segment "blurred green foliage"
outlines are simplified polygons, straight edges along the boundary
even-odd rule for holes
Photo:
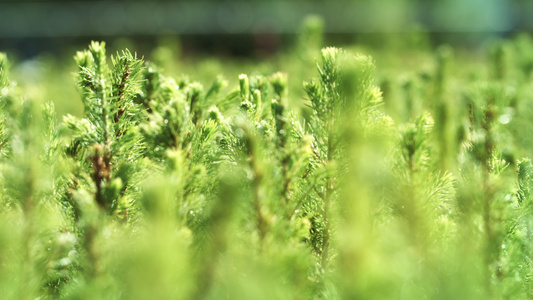
[[[259,61],[201,59],[181,60],[179,40],[162,39],[146,61],[132,52],[97,42],[76,53],[74,62],[67,63],[47,57],[12,64],[0,53],[0,290],[3,299],[530,299],[533,294],[532,195],[532,92],[533,40],[527,35],[488,44],[484,54],[464,52],[445,45],[432,50],[424,32],[388,38],[389,48],[378,50],[361,45],[323,48],[323,23],[317,18],[307,19],[293,48],[279,56]]]

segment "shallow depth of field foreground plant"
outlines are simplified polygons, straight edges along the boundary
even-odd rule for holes
[[[533,117],[532,85],[533,43],[526,35],[492,46],[487,64],[468,68],[449,47],[419,51],[431,60],[428,69],[377,78],[373,58],[337,48],[317,49],[312,23],[309,32],[301,37],[301,49],[290,54],[306,79],[299,87],[306,97],[293,99],[289,90],[291,73],[241,74],[233,87],[221,75],[205,86],[186,77],[177,80],[166,76],[153,64],[126,50],[108,56],[105,43],[92,42],[86,50],[75,53],[77,84],[85,116],[57,118],[55,105],[30,98],[10,77],[10,62],[0,52],[0,294],[2,299],[528,299],[533,298],[533,178],[531,124]],[[316,69],[308,68],[316,57]]]

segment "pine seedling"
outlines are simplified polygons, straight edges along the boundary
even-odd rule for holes
[[[214,104],[216,98],[220,93],[227,85],[227,82],[222,75],[218,75],[206,93],[205,98],[207,100],[208,104]]]
[[[457,139],[455,136],[457,126],[455,122],[456,118],[456,105],[454,105],[454,96],[450,87],[451,71],[453,60],[453,52],[451,47],[442,46],[437,49],[435,57],[437,65],[434,80],[433,93],[431,96],[435,102],[432,105],[432,115],[435,119],[435,124],[434,133],[438,148],[440,160],[439,164],[442,171],[453,170],[453,162],[455,159],[454,155],[457,151],[456,147],[457,143]]]
[[[533,187],[531,184],[533,183],[533,167],[530,159],[522,159],[518,164],[518,191],[517,193],[518,203],[521,204],[525,203],[530,198]]]
[[[241,103],[241,113],[232,120],[233,127],[224,138],[230,151],[229,158],[239,163],[249,174],[251,199],[250,212],[254,217],[261,250],[269,250],[264,242],[266,238],[270,240],[285,239],[287,234],[287,226],[296,230],[301,219],[301,207],[305,192],[299,190],[301,182],[300,178],[303,174],[308,154],[302,127],[287,105],[288,84],[286,75],[278,72],[267,78],[256,76],[250,78],[246,75],[240,75],[239,96]],[[270,110],[263,104],[271,102]],[[284,226],[285,232],[277,231]],[[300,128],[298,132],[292,128]]]
[[[233,106],[233,103],[227,103],[227,98],[221,92],[227,87],[228,83],[222,75],[218,75],[212,83],[208,90],[205,93],[204,98],[201,104],[203,117],[205,119],[212,119],[216,121],[220,126],[224,118],[222,118],[220,114],[219,117],[214,117],[213,112],[217,111],[219,112],[215,114],[219,114],[221,110],[226,110],[226,106]]]
[[[241,107],[247,110],[251,108],[252,105],[250,99],[251,101],[250,92],[250,85],[248,76],[246,74],[242,74],[240,75],[239,76],[239,86],[240,96],[242,100]]]
[[[3,88],[7,87],[9,83],[8,78],[8,64],[7,55],[4,53],[0,53],[0,84],[2,87]],[[2,96],[4,96],[3,93]]]
[[[40,290],[48,279],[48,275],[52,268],[41,264],[56,257],[49,258],[45,251],[37,251],[33,249],[44,249],[44,237],[51,237],[50,232],[56,231],[54,227],[60,219],[52,222],[46,218],[47,214],[51,218],[60,216],[55,209],[55,205],[48,196],[52,187],[51,180],[47,180],[46,167],[41,160],[43,154],[41,150],[43,142],[40,127],[41,118],[38,106],[27,100],[21,103],[14,103],[17,107],[17,117],[13,119],[12,133],[10,142],[13,143],[11,156],[4,162],[2,173],[4,177],[4,188],[3,196],[7,198],[15,210],[22,213],[23,220],[20,224],[21,228],[18,250],[22,259],[20,263],[21,268],[15,272],[17,280],[22,284],[16,288],[20,298],[31,298],[38,297]]]
[[[336,132],[334,127],[336,118],[335,114],[340,109],[339,105],[341,101],[339,88],[337,84],[339,63],[337,59],[341,52],[338,48],[327,48],[322,50],[322,66],[318,65],[318,70],[320,77],[319,82],[315,81],[308,83],[304,83],[304,88],[310,100],[310,105],[313,110],[313,120],[309,127],[313,139],[313,151],[315,156],[312,162],[311,167],[317,168],[326,167],[331,169],[326,169],[323,184],[317,192],[318,196],[321,200],[322,212],[320,218],[312,223],[315,227],[311,229],[313,234],[320,236],[312,238],[316,243],[313,247],[318,255],[322,256],[322,265],[325,267],[328,257],[329,241],[331,232],[328,220],[328,216],[334,189],[334,178],[330,173],[334,170],[331,170],[334,159],[337,142]]]
[[[517,276],[525,279],[525,286],[522,281],[515,289],[521,291],[529,297],[533,296],[532,291],[533,283],[531,279],[533,276],[532,268],[533,248],[533,221],[532,223],[533,211],[531,189],[533,182],[533,168],[530,158],[525,158],[518,162],[518,168],[517,173],[518,185],[517,198],[519,206],[511,228],[508,232],[507,238],[503,241],[503,245],[507,245],[507,250],[503,250],[509,253],[508,265],[507,267],[508,277]]]
[[[319,80],[305,83],[304,88],[310,100],[309,106],[314,110],[312,117],[307,129],[312,137],[313,156],[309,168],[309,173],[316,178],[310,181],[315,183],[314,194],[306,206],[321,214],[312,223],[313,247],[321,259],[324,268],[329,258],[329,245],[332,232],[332,226],[329,220],[332,203],[337,196],[338,174],[347,167],[343,157],[344,147],[369,136],[381,136],[389,121],[380,116],[378,109],[382,102],[381,93],[372,83],[373,62],[370,58],[360,55],[353,56],[335,48],[327,48],[322,50],[322,64],[318,66]]]
[[[9,112],[11,108],[10,105],[11,101],[10,96],[10,82],[8,78],[8,72],[9,66],[6,53],[0,53],[0,159],[8,155],[9,151],[9,145],[8,143],[9,137],[10,119]]]
[[[492,76],[495,80],[499,81],[503,81],[509,78],[510,62],[510,51],[509,47],[506,43],[500,42],[493,46],[491,50]]]
[[[319,81],[313,81],[309,83],[304,83],[304,88],[310,100],[310,106],[313,111],[313,117],[309,127],[310,133],[313,137],[313,152],[315,156],[311,161],[311,168],[318,170],[313,173],[322,174],[316,191],[317,195],[321,200],[321,214],[318,220],[312,223],[316,227],[311,229],[314,234],[320,236],[314,238],[316,244],[313,247],[321,257],[323,267],[325,267],[329,257],[329,246],[331,234],[331,230],[329,220],[329,212],[334,194],[336,179],[334,175],[339,140],[338,125],[337,121],[345,103],[342,97],[342,91],[339,84],[340,80],[340,61],[343,54],[341,50],[334,48],[326,48],[322,50],[322,65],[318,65]]]
[[[239,90],[241,102],[240,106],[242,111],[247,111],[250,117],[252,122],[256,123],[261,121],[265,115],[264,114],[264,106],[262,101],[268,97],[270,93],[269,86],[266,79],[261,76],[254,76],[250,78],[245,74],[241,74],[239,77]]]
[[[5,113],[9,82],[7,73],[8,63],[6,54],[0,52],[0,148],[0,170],[2,170],[0,177],[0,188],[2,191],[2,195],[0,198],[0,221],[1,225],[0,234],[0,290],[5,291],[5,297],[14,297],[10,294],[14,292],[14,290],[9,288],[10,284],[9,280],[8,280],[11,275],[7,266],[8,258],[7,252],[13,248],[5,246],[7,245],[13,245],[16,238],[11,233],[15,226],[7,226],[12,222],[8,222],[10,214],[8,214],[9,205],[5,196],[5,179],[3,173],[3,165],[7,151],[8,139]]]
[[[46,257],[48,270],[47,273],[46,283],[43,290],[51,297],[58,297],[64,294],[65,288],[76,280],[77,273],[80,271],[79,247],[77,234],[79,233],[78,221],[81,214],[79,207],[71,197],[69,190],[71,187],[71,183],[69,174],[71,170],[67,166],[62,143],[63,139],[58,126],[56,117],[55,108],[53,103],[46,103],[43,108],[43,132],[42,157],[43,165],[40,167],[47,172],[48,179],[47,184],[52,188],[44,194],[43,199],[47,199],[51,206],[55,206],[61,213],[57,221],[57,227],[50,238],[48,246],[53,250]]]
[[[65,122],[74,134],[72,141],[67,149],[68,153],[80,161],[83,171],[91,174],[92,184],[95,189],[94,194],[95,202],[100,208],[109,213],[115,212],[119,206],[119,198],[123,196],[130,183],[132,167],[139,159],[142,151],[142,146],[139,135],[134,126],[139,123],[139,106],[134,103],[134,97],[139,94],[141,62],[127,50],[112,57],[112,70],[108,69],[105,43],[92,42],[88,50],[77,53],[75,59],[79,66],[79,85],[82,90],[82,100],[86,117],[80,120],[71,116],[65,117]],[[122,201],[121,205],[130,205]]]
[[[160,161],[165,156],[165,152],[169,149],[173,149],[182,148],[190,142],[187,137],[187,133],[193,125],[189,123],[190,113],[190,109],[186,101],[186,95],[180,86],[172,79],[168,79],[158,75],[160,78],[160,84],[155,91],[160,95],[151,102],[151,109],[146,116],[146,121],[140,124],[140,131],[148,146],[147,151],[147,156],[156,161]]]
[[[65,191],[64,203],[68,203],[73,214],[79,237],[79,245],[81,252],[80,264],[83,271],[81,279],[84,283],[69,291],[82,293],[85,288],[90,289],[93,284],[97,284],[97,278],[105,272],[98,244],[102,228],[106,227],[112,219],[127,221],[135,220],[135,212],[137,208],[132,205],[139,189],[140,173],[139,169],[144,150],[143,142],[136,126],[142,121],[141,106],[133,101],[140,92],[140,77],[142,62],[127,50],[111,57],[111,68],[109,67],[104,43],[92,42],[87,50],[77,53],[75,59],[78,65],[78,84],[81,89],[81,98],[84,108],[85,118],[79,119],[69,115],[64,118],[64,126],[70,130],[71,136],[65,151],[71,158],[73,169],[69,179],[69,188]]]
[[[511,193],[508,182],[510,178],[506,173],[509,163],[502,154],[503,144],[506,138],[505,127],[500,121],[500,117],[509,100],[509,96],[500,84],[481,84],[473,95],[473,102],[471,115],[473,127],[473,132],[471,152],[466,152],[466,157],[471,159],[464,161],[461,167],[463,171],[463,184],[478,186],[477,195],[467,202],[462,200],[473,207],[464,206],[482,214],[478,217],[483,218],[483,228],[481,233],[484,257],[485,277],[485,292],[491,297],[497,295],[500,285],[507,276],[504,271],[502,256],[503,250],[501,246],[511,225],[506,220],[513,214],[512,205],[508,200],[507,194]],[[477,171],[477,175],[473,176],[473,172]],[[474,211],[469,211],[474,215]]]
[[[218,188],[218,196],[214,203],[209,209],[205,230],[206,234],[205,250],[199,257],[196,281],[197,285],[192,299],[204,299],[206,295],[210,292],[215,281],[214,276],[218,267],[218,261],[221,255],[224,255],[228,248],[229,234],[228,229],[230,221],[236,207],[235,203],[239,196],[239,182],[234,174],[227,173],[221,176],[220,184]],[[232,168],[226,165],[226,171]],[[223,168],[221,171],[225,172]]]
[[[337,79],[333,88],[337,90],[337,100],[330,105],[335,105],[334,115],[336,124],[333,137],[336,141],[336,151],[333,158],[334,162],[335,187],[330,212],[330,230],[332,234],[330,249],[331,256],[337,256],[335,267],[339,269],[333,282],[339,283],[337,290],[341,298],[364,298],[371,293],[372,287],[366,284],[365,276],[376,276],[379,271],[365,262],[373,260],[374,252],[378,250],[375,243],[374,226],[381,216],[376,213],[381,210],[382,192],[387,185],[388,172],[386,162],[386,156],[391,150],[392,120],[381,112],[382,99],[381,92],[373,80],[374,64],[372,58],[358,54],[340,53],[337,59]],[[322,256],[322,263],[326,257]]]
[[[225,84],[224,78],[219,77],[214,81],[209,90],[205,93],[202,84],[195,82],[190,82],[186,79],[177,83],[172,79],[164,76],[156,71],[153,71],[156,73],[149,76],[158,78],[157,83],[152,89],[152,93],[156,95],[152,101],[146,115],[146,121],[140,125],[142,134],[148,145],[147,153],[150,158],[160,161],[165,155],[165,151],[169,149],[182,149],[190,151],[191,144],[191,138],[202,128],[204,121],[213,117],[224,124],[222,118],[218,118],[219,114],[211,115],[211,112],[218,110],[219,102],[223,100],[217,98],[218,94]]]
[[[312,154],[310,136],[306,134],[304,128],[288,104],[288,82],[287,75],[283,73],[275,73],[270,77],[270,81],[274,94],[274,98],[271,103],[271,113],[273,121],[270,125],[272,129],[272,148],[277,150],[271,154],[277,159],[280,170],[281,197],[285,200],[287,207],[288,219],[293,218],[301,209],[302,202],[300,199],[307,197],[300,187],[304,187],[302,178],[304,174],[307,162]]]
[[[270,228],[269,227],[267,213],[265,209],[265,197],[266,191],[265,176],[269,173],[266,169],[267,165],[263,159],[263,155],[261,151],[261,143],[254,130],[250,125],[244,121],[241,121],[237,128],[235,133],[239,143],[240,148],[244,155],[244,158],[249,169],[250,175],[252,199],[251,206],[253,210],[256,226],[256,230],[259,240],[259,249],[262,250],[264,246],[264,240]]]
[[[291,158],[287,150],[287,137],[290,133],[287,124],[287,112],[285,112],[287,105],[287,74],[277,73],[271,77],[271,83],[273,87],[276,98],[272,100],[271,109],[275,124],[275,136],[276,144],[282,153],[280,158],[281,162],[283,183],[282,193],[281,195],[287,202],[289,201],[288,196],[291,180],[289,176],[289,166]]]
[[[43,109],[37,101],[15,96],[13,92],[7,90],[9,82],[7,78],[7,60],[3,56],[0,60],[1,80],[5,85],[1,94],[3,126],[9,125],[9,133],[3,136],[5,145],[9,145],[10,152],[0,160],[2,199],[0,208],[1,226],[13,231],[9,253],[0,248],[0,256],[4,257],[0,267],[0,278],[5,270],[10,270],[10,278],[2,278],[1,281],[9,285],[9,293],[1,283],[0,289],[4,291],[7,298],[31,298],[58,295],[61,284],[59,280],[70,278],[69,272],[75,268],[76,262],[65,258],[73,248],[71,243],[62,244],[59,238],[61,234],[59,228],[63,227],[65,220],[57,201],[57,193],[61,193],[62,185],[58,183],[60,176],[53,170],[56,163],[55,155],[59,145],[54,115],[53,106],[47,104]],[[14,216],[19,219],[15,223]]]
[[[224,85],[223,77],[217,78],[206,94],[201,84],[184,80],[177,83],[173,80],[157,73],[158,85],[154,87],[154,92],[157,96],[150,103],[151,110],[145,113],[146,121],[140,123],[140,131],[146,144],[146,154],[168,178],[172,178],[172,185],[178,187],[172,194],[173,203],[170,211],[179,224],[186,225],[194,232],[195,246],[201,247],[201,242],[205,235],[203,227],[206,221],[205,208],[211,205],[218,182],[218,166],[223,160],[221,142],[224,138],[225,133],[229,128],[217,107],[221,99],[216,97]]]
[[[439,162],[435,160],[437,151],[432,147],[430,140],[434,125],[434,121],[429,113],[425,113],[413,122],[404,126],[400,131],[399,145],[397,145],[398,157],[393,158],[394,183],[389,197],[392,201],[394,214],[406,221],[410,241],[422,255],[429,255],[434,244],[438,247],[446,247],[446,242],[452,242],[456,228],[454,217],[456,210],[454,202],[455,198],[454,177],[448,171],[439,171]]]
[[[201,105],[203,93],[203,86],[197,83],[193,83],[187,87],[187,98],[189,106],[189,110],[191,114],[191,120],[194,125],[199,125],[201,114],[202,116],[202,110]]]
[[[113,278],[120,277],[120,294],[132,299],[141,299],[148,298],[154,295],[161,298],[170,297],[177,299],[190,299],[193,290],[195,265],[192,261],[195,253],[190,251],[194,236],[187,225],[188,216],[199,213],[194,206],[186,207],[182,201],[185,191],[188,174],[186,157],[181,150],[168,150],[163,167],[153,162],[151,165],[152,171],[149,177],[142,183],[142,192],[137,199],[142,217],[136,223],[134,228],[126,228],[122,240],[107,242],[113,243],[112,252],[113,258],[108,262],[115,268],[108,268]]]
[[[300,263],[311,256],[299,255],[306,252],[306,246],[301,240],[309,240],[309,229],[307,217],[303,215],[301,208],[307,196],[301,187],[306,187],[303,177],[311,151],[309,144],[305,144],[306,134],[286,103],[287,87],[287,79],[284,74],[278,73],[267,78],[260,76],[241,76],[240,79],[248,79],[248,84],[244,81],[242,94],[239,86],[236,102],[243,102],[243,97],[248,97],[249,106],[242,108],[239,114],[230,119],[231,130],[223,135],[228,160],[235,162],[231,171],[231,176],[239,178],[241,183],[233,195],[242,199],[245,213],[239,216],[239,228],[246,228],[247,240],[242,241],[248,245],[250,239],[254,242],[260,255],[251,255],[244,269],[253,279],[256,275],[260,278],[272,272],[277,273],[278,266],[288,270],[294,275],[283,279],[284,285],[301,287],[311,283],[304,280],[308,265]],[[259,269],[247,271],[250,264],[260,266],[266,263],[277,267],[266,270]],[[241,248],[229,247],[235,251],[241,252]],[[300,293],[291,290],[287,290],[295,295]],[[225,273],[234,274],[229,268]],[[287,169],[284,170],[284,158]],[[239,267],[238,273],[243,272]]]

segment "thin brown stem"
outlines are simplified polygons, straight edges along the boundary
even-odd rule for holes
[[[334,186],[335,178],[328,174],[326,181],[326,191],[324,199],[324,205],[323,214],[325,229],[323,237],[322,248],[322,258],[321,263],[323,268],[327,268],[327,262],[329,255],[329,251],[331,235],[331,225],[329,219],[329,214],[331,203],[332,198],[334,190]],[[333,120],[329,120],[327,124],[327,130],[328,134],[327,141],[328,146],[327,151],[327,162],[326,166],[329,167],[333,163],[335,150],[333,126]]]

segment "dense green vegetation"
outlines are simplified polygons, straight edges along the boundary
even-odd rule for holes
[[[211,60],[187,62],[174,61],[172,43],[164,43],[151,54],[153,62],[147,62],[125,49],[108,56],[105,43],[94,42],[75,55],[76,70],[48,59],[39,70],[41,78],[31,78],[25,69],[11,65],[5,54],[0,54],[0,291],[1,299],[526,299],[533,297],[533,175],[532,102],[533,42],[527,34],[489,45],[484,59],[443,46],[432,50],[422,33],[390,40],[390,50],[322,48],[321,21],[309,20],[294,49],[265,64],[243,63],[238,65]],[[65,82],[74,70],[79,93],[73,96]]]

